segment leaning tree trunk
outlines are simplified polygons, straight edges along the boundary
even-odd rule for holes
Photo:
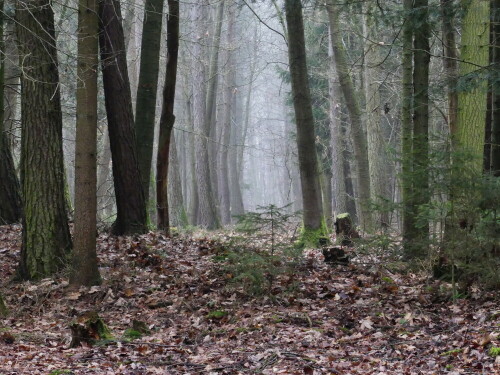
[[[209,153],[208,149],[209,145],[208,141],[210,134],[210,129],[206,126],[210,123],[205,121],[206,111],[206,72],[204,60],[204,53],[203,49],[207,39],[203,25],[207,18],[207,1],[205,0],[201,3],[194,5],[194,20],[197,24],[197,41],[193,47],[193,57],[195,61],[193,69],[193,108],[194,128],[196,133],[195,144],[195,167],[197,178],[199,210],[198,225],[210,229],[217,229],[219,225],[210,176]]]
[[[300,0],[285,0],[285,6],[289,45],[288,51],[291,79],[292,92],[297,132],[297,142],[303,205],[303,223],[306,236],[308,232],[320,231],[323,224],[322,197],[318,171],[318,164],[316,152],[314,122],[307,70],[303,19],[302,12],[302,5]]]
[[[101,278],[99,273],[96,249],[97,191],[97,105],[98,89],[97,83],[98,73],[98,19],[97,15],[98,7],[97,0],[80,0],[78,16],[78,46],[76,124],[75,169],[75,208],[74,231],[74,248],[70,284],[77,286],[90,286],[100,284]]]
[[[137,140],[138,160],[142,181],[142,188],[144,192],[146,203],[149,199],[149,187],[151,175],[151,168],[153,152],[155,117],[157,90],[157,86],[159,71],[159,63],[161,34],[164,0],[146,0],[145,5],[143,28],[142,36],[139,81],[137,93],[137,97],[135,123],[135,128]]]
[[[363,229],[370,229],[371,225],[371,216],[369,208],[370,194],[370,183],[369,166],[366,137],[363,130],[361,111],[352,80],[349,74],[349,67],[345,50],[341,38],[339,15],[339,7],[335,5],[333,0],[328,0],[327,5],[330,27],[330,35],[334,60],[336,65],[339,82],[349,114],[351,122],[351,133],[357,172],[357,190],[359,198],[361,211],[359,215],[360,222]]]
[[[0,158],[0,181],[3,181],[0,185],[0,225],[19,222],[21,218],[21,211],[20,188],[16,173],[8,139],[4,134],[4,95],[5,91],[4,76],[5,46],[3,36],[4,25],[3,12],[0,12],[0,67]],[[0,11],[3,11],[3,1],[0,1]]]
[[[113,172],[117,211],[117,217],[113,227],[113,232],[118,235],[138,233],[144,233],[147,229],[147,220],[145,198],[141,183],[141,179],[137,159],[136,144],[130,85],[128,75],[121,15],[120,4],[118,0],[100,0],[99,8],[100,24],[100,30],[99,39],[106,109],[113,165]]]
[[[157,174],[156,178],[157,200],[158,227],[163,230],[169,235],[169,227],[168,188],[168,175],[170,147],[171,137],[175,120],[174,112],[175,92],[177,76],[178,49],[179,47],[179,0],[168,0],[169,11],[167,22],[167,61],[164,90],[163,91],[163,102],[160,126],[159,141],[157,159]]]
[[[67,217],[64,193],[64,172],[62,138],[62,119],[56,45],[55,47],[54,16],[49,0],[39,1],[17,2],[18,39],[22,65],[21,90],[21,124],[22,128],[21,169],[21,179],[23,203],[23,227],[22,244],[18,275],[22,279],[39,279],[50,276],[59,271],[67,264],[68,256],[72,246]]]

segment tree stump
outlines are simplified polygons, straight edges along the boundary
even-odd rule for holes
[[[78,317],[69,325],[72,333],[72,339],[70,344],[70,348],[75,348],[83,343],[92,344],[99,340],[112,340],[113,338],[110,330],[96,312],[91,311],[83,314]]]
[[[349,263],[349,257],[344,250],[340,247],[332,247],[328,248],[323,248],[322,251],[324,258],[325,263],[334,264],[344,265],[348,265]]]
[[[342,246],[353,246],[352,238],[360,238],[359,234],[353,227],[352,219],[348,213],[344,213],[338,215],[334,224],[335,226],[335,230],[338,240]]]

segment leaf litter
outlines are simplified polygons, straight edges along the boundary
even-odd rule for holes
[[[134,237],[116,237],[102,233],[98,240],[98,253],[103,285],[75,290],[68,288],[67,274],[35,282],[11,283],[19,255],[21,230],[19,226],[2,226],[0,230],[0,268],[4,276],[0,288],[11,314],[0,320],[0,374],[365,374],[500,374],[500,358],[491,355],[500,345],[500,303],[497,294],[477,291],[469,298],[452,302],[443,291],[447,285],[416,275],[391,273],[389,282],[367,266],[356,264],[334,267],[325,264],[320,250],[307,250],[302,268],[293,275],[296,287],[290,291],[288,278],[276,278],[271,295],[253,297],[231,284],[222,264],[213,260],[221,245],[216,241],[205,238],[168,238],[156,232]],[[110,329],[115,339],[69,348],[71,337],[69,326],[74,317],[87,311],[96,311]],[[131,337],[130,329],[143,327]]]

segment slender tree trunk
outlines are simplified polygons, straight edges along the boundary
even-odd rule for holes
[[[430,203],[429,180],[429,76],[430,48],[429,41],[431,33],[428,17],[428,0],[414,0],[414,11],[413,16],[419,26],[414,30],[413,75],[413,160],[413,175],[414,203],[417,208],[424,207]],[[411,257],[421,258],[427,255],[429,236],[429,226],[428,219],[424,218],[418,222],[418,230],[411,246],[411,254],[406,254]]]
[[[19,222],[21,218],[21,208],[20,189],[19,182],[16,175],[14,164],[10,148],[10,143],[6,135],[4,135],[4,96],[5,92],[4,75],[5,58],[4,27],[3,13],[4,5],[3,0],[0,3],[0,85],[0,120],[0,181],[3,181],[0,185],[0,225]]]
[[[98,201],[98,211],[102,211],[99,216],[101,220],[107,219],[112,211],[114,204],[114,198],[112,178],[111,167],[111,153],[109,136],[106,129],[106,134],[103,133],[104,141],[103,149],[99,164],[97,181],[98,183],[97,195]]]
[[[210,139],[209,147],[210,173],[210,178],[212,185],[212,190],[215,198],[218,196],[218,170],[217,166],[218,162],[218,151],[220,142],[216,141],[218,132],[216,117],[217,96],[219,88],[219,68],[218,66],[220,47],[225,1],[221,0],[218,4],[214,34],[212,52],[210,58],[206,103],[205,126],[209,129]]]
[[[302,5],[300,0],[285,0],[285,6],[289,45],[288,51],[292,90],[297,132],[297,142],[303,204],[303,223],[305,231],[317,231],[321,229],[323,222],[322,201],[315,142],[314,120],[307,72]]]
[[[188,146],[190,165],[190,178],[191,190],[189,211],[189,223],[194,226],[198,225],[199,209],[198,186],[198,182],[196,176],[196,165],[195,142],[194,121],[192,107],[192,103],[189,99],[186,104],[187,108],[187,113],[189,128]]]
[[[229,178],[229,162],[228,158],[231,135],[233,112],[233,94],[235,91],[235,82],[234,47],[235,9],[234,5],[229,8],[228,17],[227,42],[226,46],[227,50],[226,56],[227,56],[225,68],[226,77],[223,94],[224,108],[222,132],[221,141],[222,139],[221,151],[219,163],[219,189],[220,203],[221,221],[223,225],[227,225],[231,223],[231,205]]]
[[[413,109],[413,26],[412,18],[413,0],[404,0],[404,4],[405,18],[403,26],[403,48],[402,65],[403,69],[402,84],[402,111],[401,115],[402,121],[402,193],[403,206],[402,219],[402,226],[403,244],[407,254],[411,254],[411,247],[417,232],[415,224],[416,210],[413,194],[414,187],[413,183],[414,179],[413,172],[413,121],[412,117]]]
[[[78,286],[83,285],[88,286],[100,284],[101,280],[98,268],[96,251],[97,187],[97,98],[98,90],[97,86],[98,58],[98,19],[97,15],[98,7],[97,0],[79,0],[78,39],[77,91],[76,126],[75,177],[75,208],[74,231],[74,244],[72,268],[70,279],[70,284]]]
[[[170,145],[173,128],[175,121],[174,109],[177,74],[178,53],[179,43],[179,0],[168,0],[167,37],[167,62],[163,95],[162,112],[160,122],[160,127],[159,142],[157,160],[157,174],[156,178],[157,200],[158,227],[169,234],[169,226],[168,187],[168,176]]]
[[[21,103],[22,140],[21,159],[21,179],[23,203],[23,236],[18,275],[21,279],[39,279],[50,276],[59,271],[67,264],[69,252],[72,246],[67,217],[64,193],[64,171],[62,141],[62,118],[60,98],[57,53],[55,44],[54,17],[49,1],[37,1],[17,2],[16,18],[19,24],[18,30],[19,51],[21,56],[22,68],[21,88],[22,92]]]
[[[205,0],[194,6],[194,22],[198,25],[197,32],[197,41],[193,47],[193,56],[194,60],[193,75],[193,101],[194,127],[196,135],[195,142],[195,153],[196,157],[195,164],[197,179],[199,206],[199,211],[198,224],[208,229],[217,229],[219,225],[210,176],[209,146],[208,141],[210,134],[210,130],[207,126],[206,115],[206,72],[204,58],[205,56],[204,49],[207,39],[205,34],[204,23],[207,18],[207,1]]]
[[[156,108],[157,86],[159,71],[159,63],[161,34],[164,0],[146,0],[141,47],[141,58],[137,96],[135,124],[135,128],[137,140],[138,160],[142,181],[142,188],[144,192],[146,203],[149,199],[149,187],[151,176],[151,167],[153,152],[154,133]]]
[[[341,38],[339,16],[339,8],[335,6],[333,0],[328,0],[327,5],[330,27],[330,35],[333,51],[334,60],[336,65],[339,82],[346,104],[351,122],[351,132],[353,144],[357,175],[357,189],[360,203],[361,211],[359,215],[360,222],[363,229],[370,229],[371,225],[371,215],[368,205],[370,198],[370,182],[369,167],[366,137],[363,130],[361,112],[359,103],[349,71],[345,50]]]
[[[500,90],[497,76],[491,85],[492,98],[491,99],[491,122],[492,126],[491,149],[491,170],[495,176],[500,176]],[[492,0],[491,6],[492,6],[491,12],[492,16],[491,31],[492,38],[491,45],[491,55],[490,60],[493,67],[494,71],[500,71],[500,0]]]
[[[364,3],[363,20],[363,32],[365,41],[364,50],[364,81],[366,120],[367,140],[369,164],[371,201],[375,204],[374,222],[376,230],[389,226],[390,222],[387,204],[390,200],[388,171],[386,167],[388,159],[381,124],[381,113],[383,109],[381,104],[380,95],[380,85],[379,81],[381,60],[378,48],[380,46],[374,42],[377,38],[374,19],[376,12],[375,7],[375,3],[371,2]]]
[[[169,157],[168,190],[169,213],[170,225],[174,227],[185,227],[187,224],[187,217],[185,209],[181,182],[180,167],[177,150],[175,133],[173,131],[171,135],[170,153]]]
[[[458,55],[456,45],[455,28],[455,24],[454,20],[455,14],[454,6],[455,0],[440,0],[441,7],[443,44],[445,57],[443,61],[444,68],[446,73],[448,94],[448,123],[451,135],[453,136],[456,132],[458,96],[457,89],[458,67]]]
[[[117,218],[113,226],[113,232],[118,235],[138,233],[144,233],[147,229],[147,220],[145,199],[141,183],[140,172],[138,167],[131,94],[127,68],[120,5],[118,0],[100,0],[99,8],[100,24],[100,30],[99,39],[106,109],[111,150],[113,162],[113,172],[117,211]]]

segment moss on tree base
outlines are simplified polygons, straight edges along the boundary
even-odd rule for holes
[[[316,229],[312,229],[304,227],[302,228],[300,236],[296,244],[298,248],[304,248],[309,247],[316,248],[328,245],[330,241],[328,234],[329,232],[325,221],[323,218],[320,228]]]

